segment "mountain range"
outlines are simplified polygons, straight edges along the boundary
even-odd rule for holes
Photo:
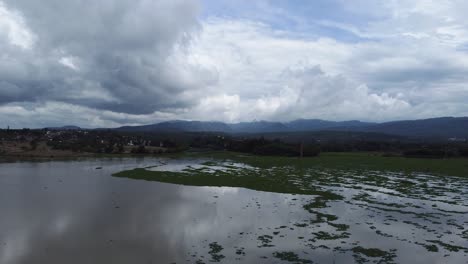
[[[213,132],[236,133],[263,133],[286,132],[325,131],[339,131],[368,132],[381,133],[408,137],[429,138],[468,138],[468,117],[441,117],[428,119],[385,122],[381,123],[363,122],[357,120],[345,121],[331,121],[316,119],[300,119],[288,122],[279,122],[259,121],[234,123],[196,121],[183,121],[181,120],[169,121],[148,125],[138,126],[125,126],[114,129],[119,131],[138,132]]]

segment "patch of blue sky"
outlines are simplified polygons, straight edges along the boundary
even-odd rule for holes
[[[202,0],[203,8],[202,19],[213,17],[220,17],[226,19],[245,19],[262,22],[268,25],[274,30],[279,30],[287,32],[296,37],[311,38],[327,37],[344,42],[358,42],[370,40],[365,35],[360,32],[359,28],[365,28],[368,23],[379,19],[370,13],[357,13],[344,6],[342,1],[338,0],[323,0],[307,1],[301,0],[279,1],[273,1],[259,0],[255,1],[237,0]],[[353,6],[353,8],[359,10],[359,6]]]

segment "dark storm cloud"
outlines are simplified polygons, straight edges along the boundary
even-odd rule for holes
[[[33,40],[29,46],[21,48],[10,44],[6,50],[6,57],[11,59],[0,64],[0,103],[53,100],[123,113],[144,114],[171,107],[188,107],[192,99],[183,96],[184,91],[202,87],[211,81],[209,74],[198,66],[184,63],[184,47],[198,27],[197,21],[198,5],[196,1],[171,0],[139,0],[115,1],[111,0],[89,1],[74,0],[68,1],[57,0],[39,1],[17,0],[5,0],[6,10],[20,14],[26,28]],[[186,80],[182,76],[187,74],[197,77]]]

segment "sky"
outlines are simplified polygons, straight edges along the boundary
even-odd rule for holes
[[[174,119],[234,122],[258,120],[287,121],[302,118],[314,118],[332,120],[358,120],[379,122],[447,116],[468,116],[468,2],[463,0],[317,0],[313,1],[233,0],[41,0],[0,0],[0,127],[42,127],[68,125],[87,127],[113,127],[156,123]]]

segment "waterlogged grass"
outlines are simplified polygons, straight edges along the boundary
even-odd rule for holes
[[[311,233],[315,236],[315,239],[322,240],[333,240],[349,238],[350,234],[346,232],[341,233],[337,234],[331,234],[327,232],[321,231],[317,232],[315,232]],[[316,241],[314,240],[313,240],[311,241]]]
[[[312,250],[332,251],[338,254],[347,254],[358,263],[394,263],[398,253],[396,249],[370,248],[362,247],[361,241],[356,241],[354,235],[364,231],[369,240],[388,240],[401,249],[405,243],[424,248],[429,254],[441,254],[445,257],[450,255],[468,253],[468,249],[465,244],[454,243],[451,237],[457,236],[461,238],[468,237],[463,216],[467,214],[467,188],[468,160],[458,159],[437,160],[391,157],[383,157],[368,153],[363,154],[347,153],[343,154],[329,153],[313,158],[263,157],[242,155],[235,153],[218,152],[206,154],[187,154],[174,161],[189,160],[185,169],[175,171],[151,170],[143,168],[120,172],[113,176],[135,179],[194,186],[216,186],[241,187],[259,191],[294,194],[312,195],[294,198],[291,202],[296,203],[306,212],[310,213],[307,218],[285,224],[276,228],[271,227],[272,235],[265,235],[264,229],[251,239],[256,239],[258,250],[276,249],[272,257],[284,262],[301,263],[313,263],[292,252],[278,244],[288,235],[289,230],[300,230],[305,235],[297,238],[297,245],[302,245]],[[227,261],[229,257],[220,254],[222,248],[215,244],[210,244],[211,261]],[[360,212],[358,219],[346,220],[346,215],[334,209],[336,205]],[[430,239],[419,241],[411,234],[416,231],[420,234],[426,234]],[[239,259],[246,254],[243,248],[234,252]],[[391,228],[392,224],[397,224],[398,228]],[[260,210],[260,205],[257,201],[256,205]]]
[[[221,165],[212,161],[202,163],[205,167],[197,168],[193,168],[189,166],[181,172],[167,171],[152,171],[145,168],[139,168],[114,174],[114,176],[135,179],[194,186],[214,186],[219,187],[223,186],[234,187],[241,187],[259,191],[296,194],[316,195],[320,196],[320,200],[316,200],[321,207],[327,200],[336,200],[342,197],[315,185],[311,184],[308,178],[300,177],[295,168],[291,167],[271,167],[267,169],[255,168],[238,168],[228,165]],[[224,170],[210,170],[208,166],[215,166],[224,167]]]
[[[261,235],[263,236],[259,236],[258,239],[261,243],[262,244],[257,247],[272,247],[275,246],[271,244],[271,243],[273,239],[273,237],[269,235]]]
[[[383,157],[369,153],[362,154],[358,153],[325,153],[318,157],[300,159],[287,157],[272,157],[241,155],[229,152],[215,152],[202,155],[203,157],[213,159],[202,163],[203,167],[197,169],[189,167],[182,172],[160,171],[152,171],[142,168],[117,173],[113,176],[195,186],[217,186],[240,187],[261,191],[284,193],[319,195],[314,204],[309,206],[316,208],[324,208],[327,200],[338,200],[340,196],[324,190],[310,183],[311,177],[301,177],[309,168],[328,168],[346,171],[346,170],[361,171],[391,171],[409,173],[415,172],[468,177],[468,159],[449,159],[445,160],[439,159],[424,159],[393,157]],[[258,169],[240,168],[224,164],[225,170],[219,170],[214,173],[207,170],[211,166],[219,165],[217,161],[221,162],[228,160],[243,163]],[[408,191],[413,188],[414,183],[407,181],[402,181],[395,187],[401,191]],[[186,154],[184,158],[200,158],[200,154]],[[385,179],[370,177],[366,180],[372,181]]]
[[[201,156],[216,159],[227,159],[245,163],[256,167],[265,168],[269,168],[273,166],[294,166],[298,168],[308,168],[317,167],[330,168],[346,170],[350,169],[355,170],[372,170],[402,172],[411,173],[415,172],[433,174],[468,177],[468,159],[464,158],[436,159],[396,157],[385,157],[378,153],[367,152],[359,153],[351,153],[347,152],[343,153],[322,153],[316,157],[306,157],[301,159],[294,157],[283,157],[263,156],[247,155],[230,152],[212,152],[200,154],[187,154],[178,157],[197,157]]]
[[[299,264],[312,263],[313,263],[312,261],[305,259],[301,259],[296,253],[288,251],[283,251],[285,252],[274,252],[273,255],[276,258],[283,261],[295,263]]]
[[[445,176],[455,176],[468,177],[468,159],[457,158],[449,159],[430,159],[395,157],[384,157],[377,153],[323,153],[317,157],[306,157],[301,159],[293,157],[281,157],[248,155],[230,152],[211,152],[207,153],[192,153],[180,154],[172,158],[176,159],[185,158],[208,158],[213,160],[204,162],[200,165],[212,166],[218,163],[216,161],[227,160],[244,163],[254,167],[265,169],[276,167],[292,166],[298,170],[312,168],[328,168],[341,170],[368,171],[387,171],[409,173],[418,173],[437,174]],[[143,175],[141,171],[137,170],[130,174],[126,174],[126,176],[135,175],[140,175],[142,179],[148,174]],[[296,189],[291,190],[277,191],[284,188],[274,188],[274,192],[295,193]],[[215,181],[212,186],[230,186]],[[402,183],[402,188],[411,188],[411,182],[407,182],[408,186]],[[224,165],[229,169],[235,169],[235,166]],[[278,185],[284,182],[278,177]],[[229,179],[226,179],[226,183],[229,183]],[[276,174],[275,176],[282,176]]]
[[[209,244],[210,250],[208,253],[211,255],[211,262],[220,262],[223,258],[224,260],[225,256],[219,253],[223,250],[223,247],[216,242],[214,242]]]
[[[435,240],[426,240],[429,242],[437,244],[442,247],[449,251],[453,252],[457,252],[461,250],[463,250],[467,251],[468,249],[468,248],[463,247],[450,244],[442,242],[443,241]]]
[[[355,254],[354,253],[355,260],[359,263],[365,263],[369,261],[362,256],[364,256],[376,259],[379,259],[377,263],[394,263],[394,261],[393,261],[396,256],[394,252],[393,251],[389,252],[376,248],[364,248],[360,246],[356,247],[355,246],[352,250]]]

